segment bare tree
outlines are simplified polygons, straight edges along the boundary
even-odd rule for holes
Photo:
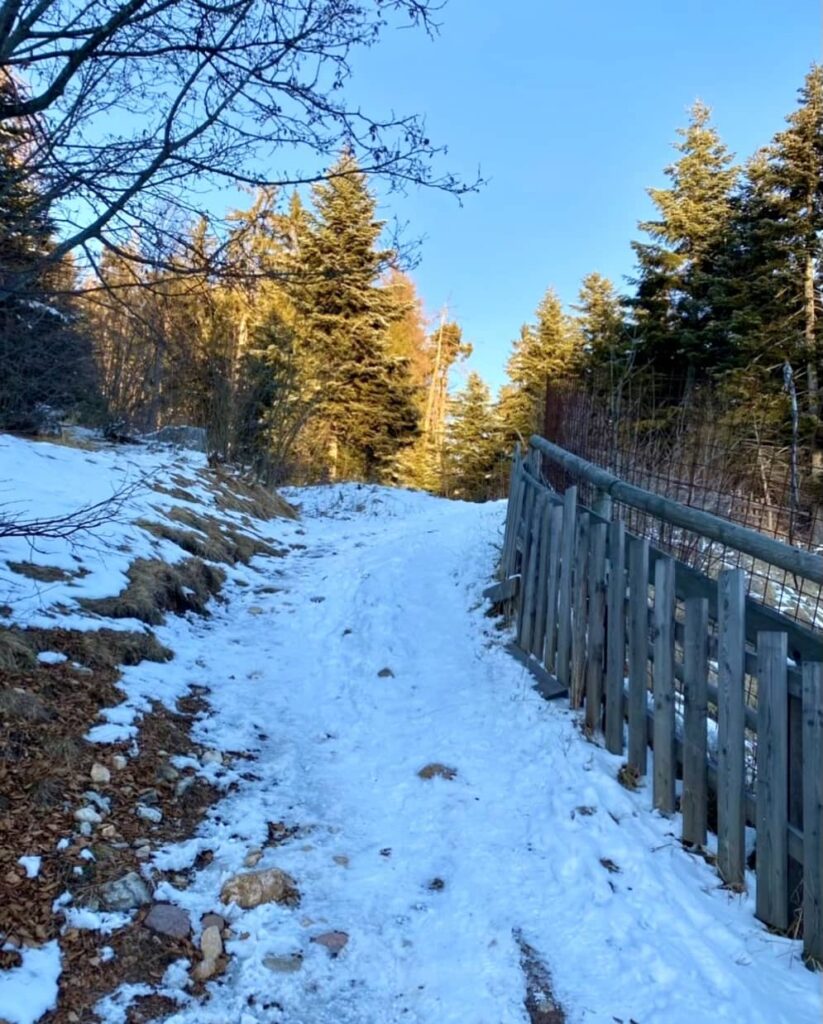
[[[440,0],[84,0],[0,0],[0,82],[0,123],[26,123],[28,142],[19,156],[19,175],[31,180],[54,221],[59,240],[47,257],[56,263],[72,252],[93,262],[101,247],[129,258],[134,235],[144,239],[140,252],[180,251],[192,216],[201,213],[204,189],[233,182],[262,187],[296,185],[321,179],[329,156],[345,144],[353,147],[363,171],[385,177],[395,186],[410,182],[459,194],[476,187],[432,169],[438,150],[430,141],[419,116],[371,115],[345,100],[353,50],[375,44],[384,30],[402,21],[432,33]]]

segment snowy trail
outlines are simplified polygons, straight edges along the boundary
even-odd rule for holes
[[[820,1022],[820,981],[798,962],[798,944],[769,935],[752,917],[753,900],[720,891],[714,870],[679,847],[674,824],[650,813],[647,792],[627,793],[614,779],[620,760],[585,742],[567,709],[541,701],[521,667],[506,654],[482,601],[502,523],[502,506],[466,506],[415,495],[351,488],[303,491],[305,548],[277,568],[276,594],[235,587],[229,606],[192,630],[187,650],[175,639],[191,682],[207,680],[215,713],[201,724],[201,740],[228,750],[255,750],[255,776],[221,803],[196,839],[160,852],[158,866],[187,866],[199,849],[212,849],[215,858],[185,891],[164,887],[157,893],[199,913],[214,908],[221,883],[241,867],[246,849],[264,842],[268,820],[302,826],[295,838],[265,852],[259,867],[277,866],[295,876],[303,897],[297,910],[268,905],[233,915],[232,962],[205,1005],[193,1004],[171,1018],[174,1024],[405,1022],[417,1024],[523,1024],[525,984],[512,929],[520,929],[553,974],[556,995],[572,1022]],[[350,942],[335,960],[310,937],[333,928],[348,933]],[[262,960],[300,952],[304,963],[295,973],[274,973]],[[423,780],[416,772],[430,761],[456,768],[456,778]],[[121,1016],[113,1000],[105,1010],[111,1022]]]

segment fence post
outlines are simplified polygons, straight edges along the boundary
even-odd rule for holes
[[[803,752],[803,828],[804,850],[803,898],[804,952],[807,958],[823,966],[823,663],[804,662],[802,666]]]
[[[787,930],[789,923],[788,864],[787,826],[788,822],[788,744],[787,633],[759,632],[757,638],[758,694],[757,790],[757,867],[756,915],[763,922],[781,930]]]
[[[707,733],[708,633],[708,599],[695,597],[685,600],[684,673],[684,739],[682,811],[683,815],[683,842],[700,847],[705,846],[707,837]]]
[[[655,590],[653,616],[654,636],[653,692],[654,698],[653,743],[654,756],[653,773],[653,806],[663,814],[672,815],[675,810],[675,785],[676,769],[675,746],[674,660],[675,568],[674,560],[668,557],[660,557],[655,564]]]
[[[524,553],[524,568],[521,578],[522,601],[518,635],[518,644],[523,651],[531,652],[533,632],[538,570],[539,548],[543,517],[548,500],[547,493],[537,493],[532,509],[531,519],[526,525],[526,549]]]
[[[604,673],[605,635],[605,590],[606,586],[605,567],[607,524],[593,521],[590,525],[589,537],[590,543],[588,574],[589,613],[588,620],[588,653],[586,678],[585,717],[586,726],[592,734],[601,728]]]
[[[648,596],[649,542],[647,538],[632,537],[629,549],[629,686],[628,709],[629,732],[628,763],[641,775],[645,775],[647,770],[648,731],[647,726],[648,664]]]
[[[582,705],[584,690],[587,659],[587,602],[588,598],[587,573],[590,517],[588,513],[579,513],[578,518],[577,547],[575,560],[573,612],[571,684],[569,694],[571,708],[578,708]]]
[[[744,813],[744,733],[745,711],[744,676],[745,654],[745,579],[741,569],[721,571],[718,583],[718,871],[728,885],[739,887],[743,885],[745,876]]]
[[[609,527],[609,563],[607,629],[607,655],[605,733],[606,747],[611,753],[622,754],[623,750],[625,652],[625,607],[626,585],[625,558],[625,524],[620,520],[613,520]]]
[[[506,526],[499,574],[501,579],[505,579],[513,574],[516,545],[516,540],[522,508],[524,483],[522,471],[522,462],[519,444],[515,448],[512,463],[511,479],[507,510]]]
[[[536,595],[533,634],[531,648],[534,655],[542,662],[545,642],[546,612],[548,577],[549,545],[552,505],[547,493],[546,495],[542,513],[539,537],[539,557],[536,578]]]
[[[570,687],[571,610],[573,565],[576,534],[577,494],[577,487],[573,485],[568,488],[564,494],[564,513],[561,551],[557,667],[556,675],[562,686]]]
[[[564,509],[562,505],[552,507],[550,514],[550,534],[545,639],[545,665],[550,672],[554,672],[556,663],[558,607],[558,600],[560,573],[560,552],[563,529]]]

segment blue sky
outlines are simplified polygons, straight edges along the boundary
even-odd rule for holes
[[[663,167],[672,160],[675,129],[685,123],[687,107],[699,96],[713,108],[715,121],[726,143],[742,160],[779,130],[810,64],[821,57],[821,0],[576,0],[450,0],[440,17],[442,29],[434,43],[418,32],[393,31],[375,48],[357,57],[353,93],[372,109],[378,103],[425,114],[432,139],[450,146],[444,165],[471,177],[479,165],[489,184],[460,207],[452,198],[423,190],[392,198],[386,212],[409,222],[411,235],[425,236],[414,278],[431,314],[446,302],[476,348],[471,363],[495,388],[502,382],[509,344],[551,283],[566,303],[574,301],[582,275],[596,269],[619,283],[632,269],[631,239],[637,237],[636,222],[651,212],[645,188],[663,183]]]

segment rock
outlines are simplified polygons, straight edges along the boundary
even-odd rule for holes
[[[122,770],[126,768],[128,763],[128,759],[123,755],[119,754],[112,755],[112,763],[115,769]]]
[[[328,931],[312,938],[312,942],[322,945],[327,948],[330,954],[333,958],[338,956],[347,943],[349,938],[347,933],[340,931]]]
[[[219,751],[211,749],[204,752],[200,758],[201,764],[205,765],[214,764],[223,764],[223,756]]]
[[[221,915],[214,913],[205,913],[201,919],[201,928],[204,930],[210,927],[217,927],[220,932],[227,926],[225,920]]]
[[[238,874],[224,884],[221,891],[221,900],[224,904],[235,903],[243,909],[250,909],[265,903],[276,903],[289,906],[298,905],[301,896],[292,877],[275,867],[261,871]]]
[[[80,822],[79,830],[81,835],[85,837],[89,837],[92,835],[93,825],[87,821]]]
[[[139,804],[135,809],[136,815],[143,820],[151,822],[156,824],[161,822],[163,817],[162,811],[157,808]]]
[[[171,904],[159,903],[152,906],[143,923],[146,927],[155,932],[176,939],[185,939],[191,931],[191,922],[188,912],[181,908]]]
[[[203,929],[200,941],[200,946],[204,961],[215,960],[223,953],[223,945],[220,929],[215,925],[210,925]]]
[[[83,795],[86,800],[95,807],[102,814],[109,814],[111,807],[110,800],[93,790],[87,790]]]
[[[205,981],[211,978],[218,972],[219,968],[216,960],[211,959],[209,960],[204,960],[197,964],[194,969],[193,974],[196,980]]]
[[[175,787],[175,796],[181,798],[194,784],[196,780],[196,776],[192,775],[180,778]]]
[[[79,822],[91,825],[101,824],[103,820],[102,816],[98,811],[91,807],[86,806],[78,809],[74,812],[74,819]]]
[[[135,855],[138,859],[143,860],[151,858],[151,846],[144,846],[139,848],[135,851]]]
[[[457,770],[453,768],[438,762],[433,762],[426,765],[417,772],[418,776],[422,779],[429,780],[435,777],[441,777],[447,780],[453,780],[457,775]]]
[[[156,772],[156,777],[159,781],[166,782],[175,782],[179,777],[180,773],[176,768],[167,761],[164,761],[158,768]]]
[[[393,678],[396,676],[390,667],[385,667],[377,673],[379,678]]]
[[[251,868],[255,867],[258,864],[262,857],[262,851],[255,847],[248,852],[244,859],[244,867]]]
[[[165,426],[159,430],[146,436],[151,440],[168,443],[194,451],[207,452],[207,436],[205,428],[183,425],[178,426]]]
[[[334,855],[333,858],[334,863],[344,867],[348,867],[350,862],[348,856],[344,855]]]
[[[116,827],[112,824],[104,824],[100,830],[100,836],[105,839],[113,839],[117,837],[118,833]]]
[[[100,784],[107,784],[110,782],[111,776],[110,770],[105,766],[99,763],[94,763],[89,774],[93,782]]]
[[[37,402],[30,414],[32,433],[41,436],[61,437],[63,432],[61,420],[64,414],[61,410],[55,408],[44,402]]]
[[[299,953],[295,953],[290,955],[278,956],[270,955],[263,958],[262,962],[264,966],[273,971],[279,973],[293,973],[301,969],[303,962],[303,956]]]
[[[100,887],[99,893],[100,901],[105,908],[111,910],[126,911],[136,909],[151,902],[151,891],[148,885],[140,875],[135,872],[130,872],[121,878],[107,883]]]

